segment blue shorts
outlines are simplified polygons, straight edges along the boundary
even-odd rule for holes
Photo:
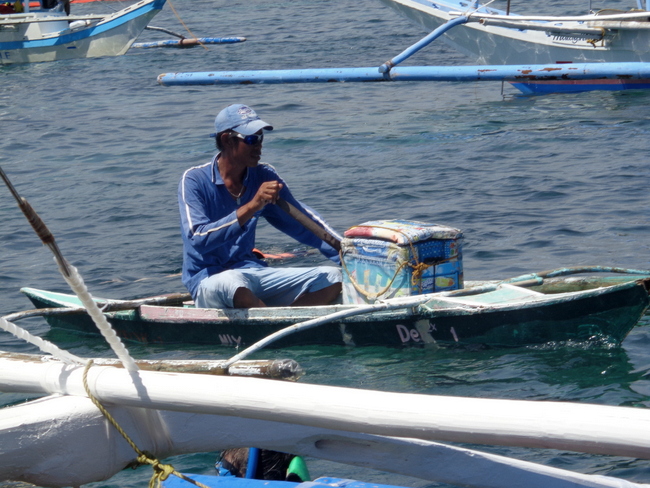
[[[341,269],[331,266],[320,266],[308,268],[283,268],[275,267],[253,268],[243,268],[224,271],[204,279],[199,285],[195,299],[195,305],[200,308],[233,308],[233,298],[237,289],[242,287],[247,288],[268,306],[288,306],[305,293],[317,291],[342,281]]]

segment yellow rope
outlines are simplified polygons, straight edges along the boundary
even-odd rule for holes
[[[600,39],[586,39],[586,42],[591,44],[595,49],[596,47],[596,43],[602,41],[601,47],[602,46],[604,46],[604,41],[606,34],[606,30],[602,27],[595,27],[600,29],[601,31],[601,35]]]
[[[210,488],[205,485],[186,476],[179,472],[170,464],[163,464],[151,454],[140,450],[121,427],[113,417],[91,392],[88,383],[88,371],[93,364],[93,360],[89,360],[85,367],[83,375],[83,386],[88,396],[93,403],[122,436],[138,455],[137,462],[142,465],[147,464],[152,465],[153,471],[152,477],[149,483],[149,488],[160,488],[162,483],[172,474],[201,488]]]

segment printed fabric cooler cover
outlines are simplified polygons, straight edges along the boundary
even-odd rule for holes
[[[436,224],[403,220],[369,221],[347,230],[341,243],[343,274],[343,304],[373,303],[376,299],[381,299],[458,289],[463,287],[462,252],[462,234],[460,230]]]

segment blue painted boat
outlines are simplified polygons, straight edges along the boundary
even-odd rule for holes
[[[163,7],[166,0],[142,0],[123,9],[108,15],[69,15],[56,9],[28,11],[24,13],[0,14],[0,65],[9,64],[42,62],[69,59],[105,56],[117,56],[125,53],[151,20]]]

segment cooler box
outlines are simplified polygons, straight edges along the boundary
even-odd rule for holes
[[[381,299],[459,289],[463,287],[462,248],[462,234],[458,229],[415,221],[398,220],[372,221],[351,228],[345,232],[341,245],[343,276],[343,304],[373,303],[377,299]]]

